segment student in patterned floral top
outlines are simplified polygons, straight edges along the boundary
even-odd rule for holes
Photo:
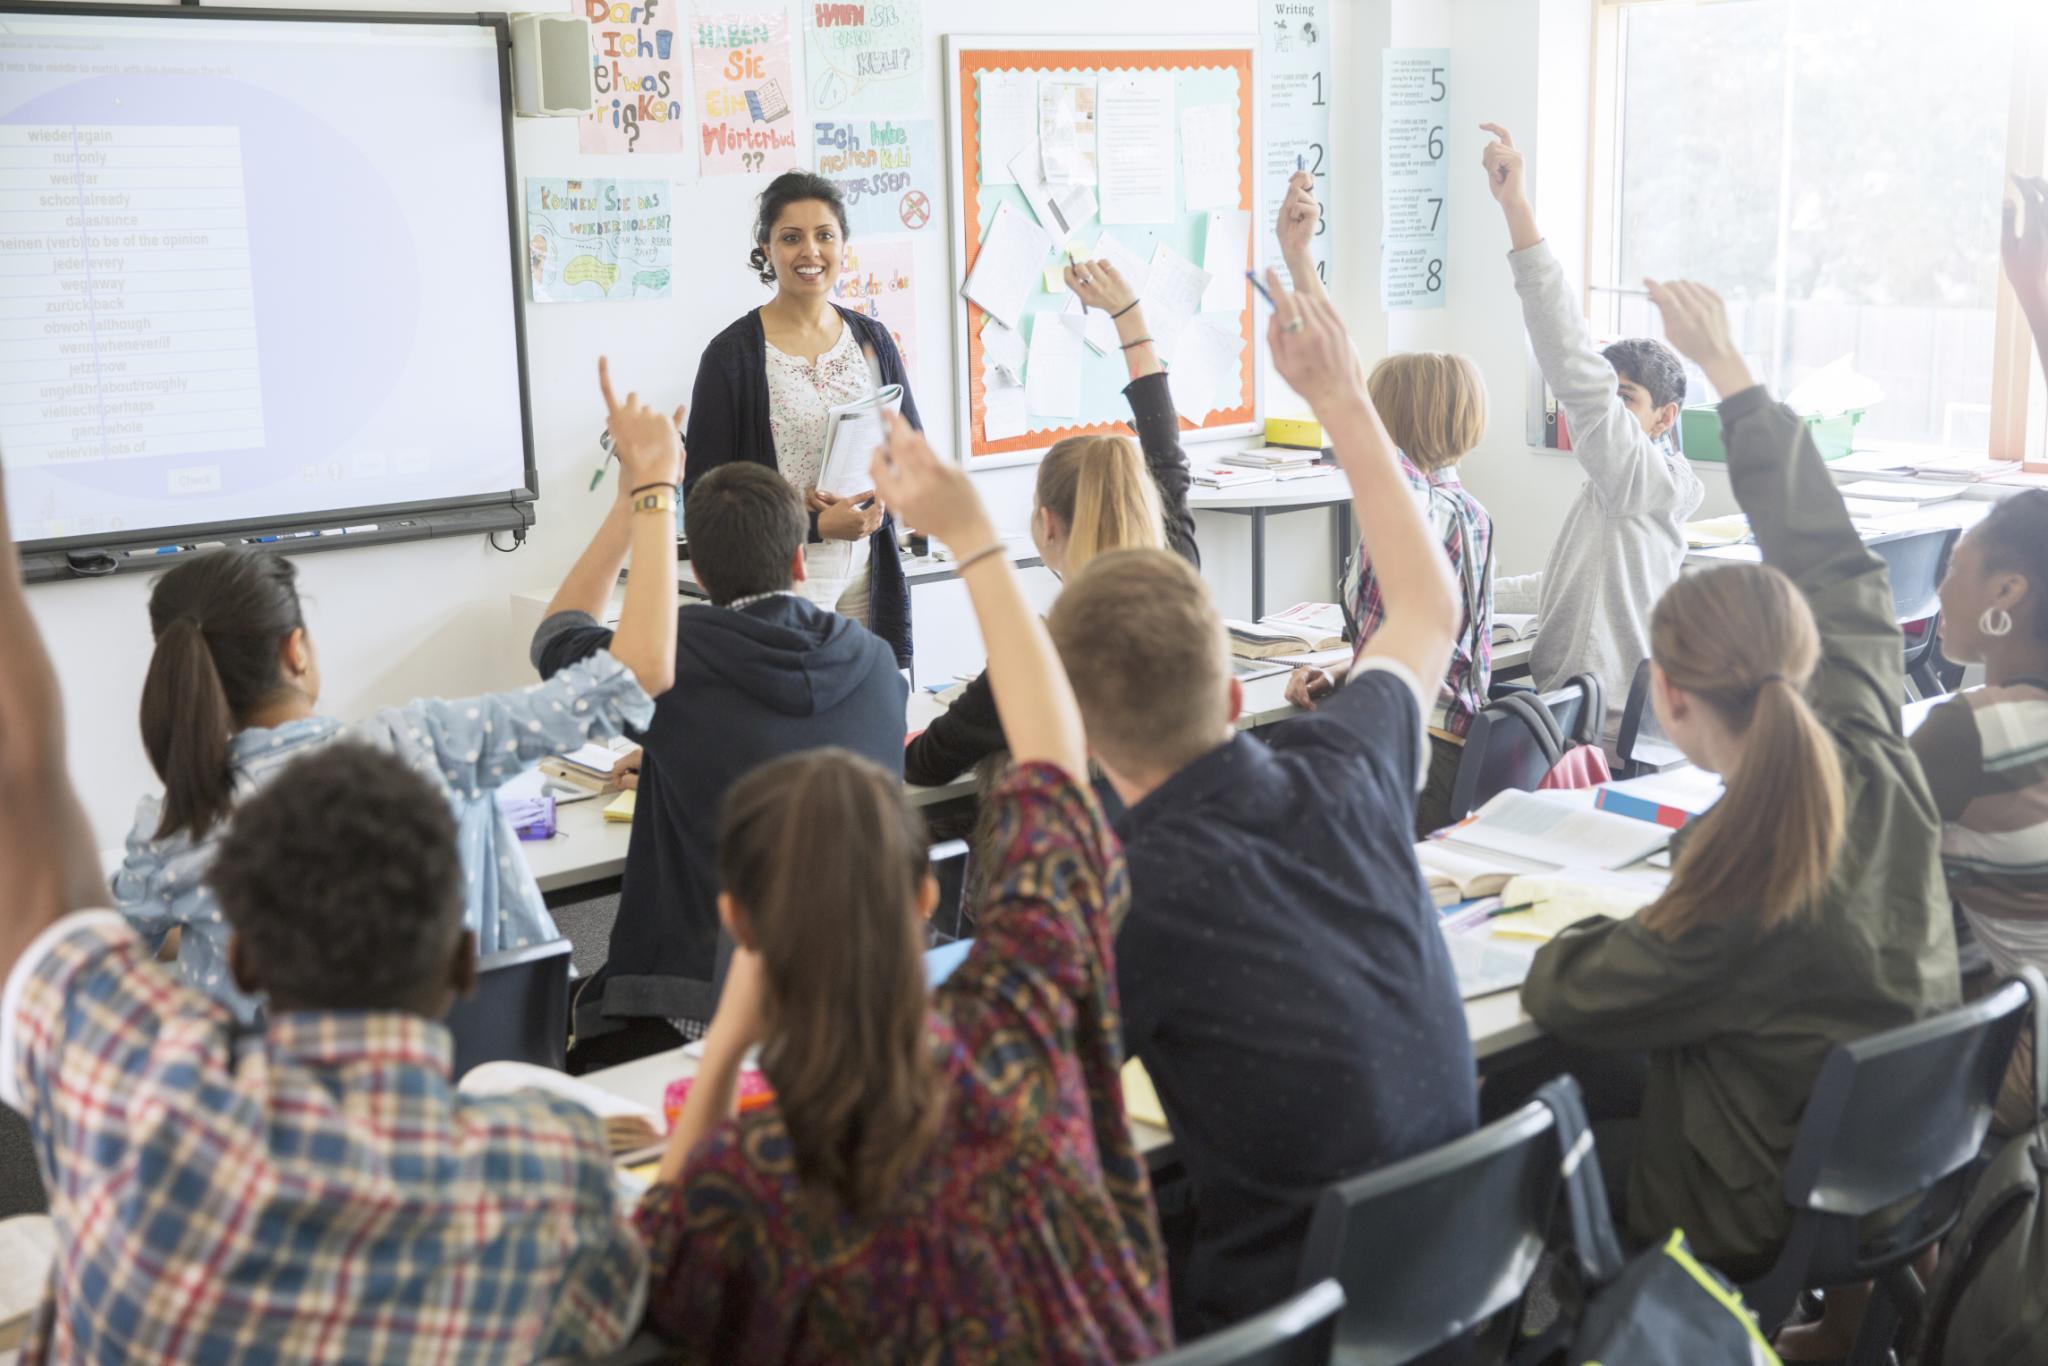
[[[1163,1262],[1148,1180],[1122,1108],[1113,925],[1126,900],[1122,858],[1082,777],[1087,752],[1073,694],[969,481],[898,418],[873,473],[882,496],[954,549],[990,651],[991,682],[1017,768],[996,794],[1002,852],[969,957],[941,988],[928,995],[920,958],[922,919],[936,899],[920,828],[893,774],[839,750],[789,757],[742,780],[727,802],[721,841],[722,914],[738,943],[700,1067],[637,1222],[653,1257],[650,1322],[691,1361],[1105,1362],[1144,1359],[1170,1344]],[[736,1116],[734,1094],[743,1057],[756,1045],[776,1102]]]
[[[315,1361],[490,1363],[599,1355],[631,1333],[644,1296],[645,1255],[617,1208],[603,1126],[580,1106],[532,1093],[477,1099],[454,1094],[449,1034],[436,1020],[475,979],[475,936],[464,928],[464,871],[445,787],[394,755],[351,741],[312,748],[236,809],[206,874],[235,934],[228,953],[241,986],[270,1000],[268,1028],[253,1034],[153,957],[132,926],[106,909],[92,839],[68,776],[57,682],[27,605],[13,548],[0,553],[0,877],[0,1101],[25,1116],[52,1204],[57,1267],[22,1351],[25,1362],[273,1363]]]
[[[222,1002],[245,1024],[256,1020],[260,1001],[236,985],[227,960],[228,927],[205,879],[222,826],[235,805],[270,782],[293,758],[338,739],[355,738],[392,752],[439,786],[456,816],[465,872],[466,923],[485,954],[543,942],[558,934],[494,792],[541,759],[646,724],[675,675],[677,611],[673,574],[640,575],[629,583],[619,631],[607,650],[537,687],[456,700],[421,698],[350,724],[318,712],[322,670],[300,606],[293,561],[271,552],[236,549],[199,555],[161,575],[151,590],[150,613],[156,644],[141,698],[143,742],[166,792],[141,799],[125,862],[112,880],[113,902],[154,950],[177,933],[177,967],[184,980]],[[659,415],[619,446],[620,486],[600,539],[627,525],[636,562],[666,564],[673,556],[672,506],[680,453],[675,430],[677,415]],[[634,491],[660,506],[634,511]]]

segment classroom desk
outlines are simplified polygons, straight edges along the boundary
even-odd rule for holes
[[[1265,616],[1265,534],[1268,515],[1321,508],[1332,508],[1336,562],[1341,566],[1352,550],[1351,493],[1347,477],[1333,466],[1318,475],[1283,481],[1275,479],[1223,490],[1195,486],[1189,494],[1189,505],[1192,510],[1246,516],[1251,518],[1252,620]]]
[[[1898,506],[1902,516],[1910,514],[1906,524],[1867,532],[1861,536],[1866,545],[1873,545],[1939,528],[1957,527],[1967,531],[1983,520],[1995,505],[1995,499],[1964,496],[1915,508],[1903,503]],[[1688,550],[1684,562],[1691,568],[1726,563],[1761,563],[1761,551],[1752,540],[1733,546]]]

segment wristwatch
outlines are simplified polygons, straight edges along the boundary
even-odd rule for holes
[[[674,506],[674,492],[672,488],[662,487],[634,495],[629,503],[633,512],[655,511],[671,511]]]

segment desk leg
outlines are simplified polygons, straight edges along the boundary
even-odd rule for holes
[[[1252,599],[1251,620],[1255,622],[1265,616],[1265,532],[1266,508],[1253,508],[1251,512]]]
[[[1335,558],[1338,574],[1339,591],[1341,592],[1345,562],[1356,546],[1353,532],[1351,504],[1347,501],[1333,505],[1336,541]]]

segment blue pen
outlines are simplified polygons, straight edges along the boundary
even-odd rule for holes
[[[1269,306],[1277,308],[1275,301],[1266,287],[1258,278],[1255,272],[1251,270],[1247,270],[1244,274],[1253,287]]]

